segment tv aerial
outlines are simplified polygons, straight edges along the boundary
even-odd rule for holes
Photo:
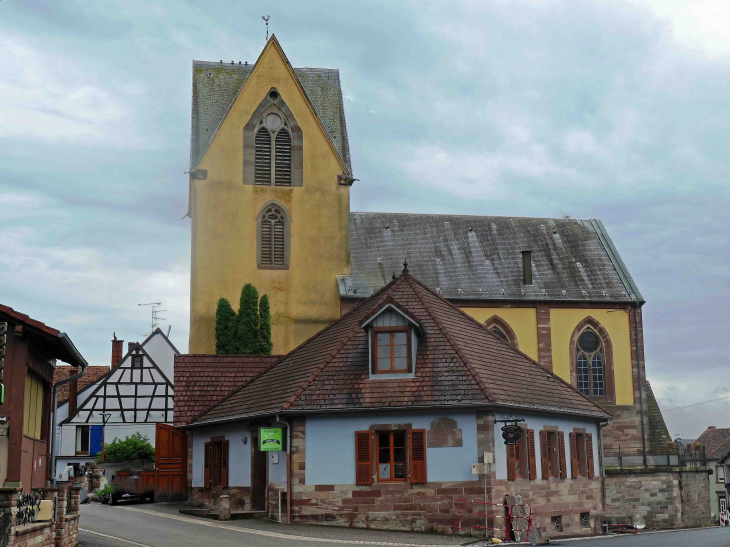
[[[268,43],[268,27],[270,16],[271,15],[267,15],[260,17],[265,21],[266,25],[266,40]]]
[[[168,311],[163,309],[158,308],[163,304],[160,302],[154,302],[150,303],[141,303],[137,306],[150,306],[151,312],[151,331],[145,335],[152,334],[158,326],[160,321],[167,320],[159,316],[163,312]]]

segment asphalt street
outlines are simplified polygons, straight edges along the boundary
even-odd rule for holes
[[[454,538],[443,536],[306,525],[285,525],[263,520],[253,521],[234,521],[222,523],[208,519],[180,515],[175,507],[162,504],[122,505],[114,507],[93,504],[81,506],[80,547],[193,547],[213,545],[217,547],[249,546],[254,547],[283,547],[317,545],[333,546],[346,545],[352,546],[375,545],[409,547],[442,545],[447,546],[471,543],[467,538]],[[576,541],[554,541],[550,544],[571,547],[730,547],[730,528],[711,528],[667,533],[632,535]]]

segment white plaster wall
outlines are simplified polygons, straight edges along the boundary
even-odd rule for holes
[[[600,469],[598,429],[595,421],[578,418],[572,418],[558,417],[553,415],[521,413],[510,413],[509,417],[524,418],[528,429],[533,429],[535,433],[535,447],[538,477],[542,478],[541,465],[541,458],[540,431],[547,426],[557,426],[559,430],[564,432],[566,463],[568,467],[567,477],[571,478],[570,463],[570,447],[569,434],[575,428],[585,428],[586,432],[592,434],[593,439],[594,467],[596,476],[602,475],[602,470]],[[501,437],[501,428],[504,424],[497,423],[495,427],[495,463],[497,479],[507,479],[507,449]]]
[[[161,334],[156,334],[145,343],[143,347],[171,383],[174,383],[174,357],[175,353],[173,349]]]
[[[306,485],[327,484],[355,484],[355,432],[359,430],[368,430],[372,424],[410,423],[414,429],[430,429],[431,422],[441,417],[446,417],[456,420],[458,428],[462,430],[462,447],[427,448],[427,475],[429,481],[443,482],[448,481],[469,481],[479,479],[471,474],[471,464],[477,462],[476,419],[476,412],[451,412],[446,409],[442,411],[422,412],[374,413],[321,416],[307,416],[306,421]]]
[[[193,468],[192,487],[203,487],[204,469],[204,446],[213,436],[224,436],[229,442],[229,486],[251,486],[251,436],[246,422],[234,423],[195,429],[192,430],[193,442]],[[245,436],[247,440],[246,445],[241,441]],[[284,462],[284,477],[286,467]],[[280,458],[280,462],[285,458]]]

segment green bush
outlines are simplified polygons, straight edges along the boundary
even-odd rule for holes
[[[104,488],[98,490],[94,492],[98,497],[109,494],[112,494],[116,492],[116,490],[115,486],[111,484],[107,484]]]
[[[155,451],[147,436],[143,436],[138,432],[121,440],[115,437],[112,442],[104,445],[104,454],[106,462],[120,462],[141,459],[147,459],[154,460],[155,456]],[[97,463],[101,463],[101,454],[97,454]]]

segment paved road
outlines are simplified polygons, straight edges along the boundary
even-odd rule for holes
[[[179,515],[176,505],[150,504],[111,507],[92,504],[81,506],[80,547],[197,547],[201,546],[232,547],[246,546],[255,547],[329,546],[333,547],[373,545],[410,547],[442,545],[449,546],[461,544],[465,540],[443,536],[304,525],[284,525],[265,520],[220,522],[214,520]],[[555,541],[550,544],[568,547],[730,547],[730,528],[714,528],[709,529],[576,541]]]

